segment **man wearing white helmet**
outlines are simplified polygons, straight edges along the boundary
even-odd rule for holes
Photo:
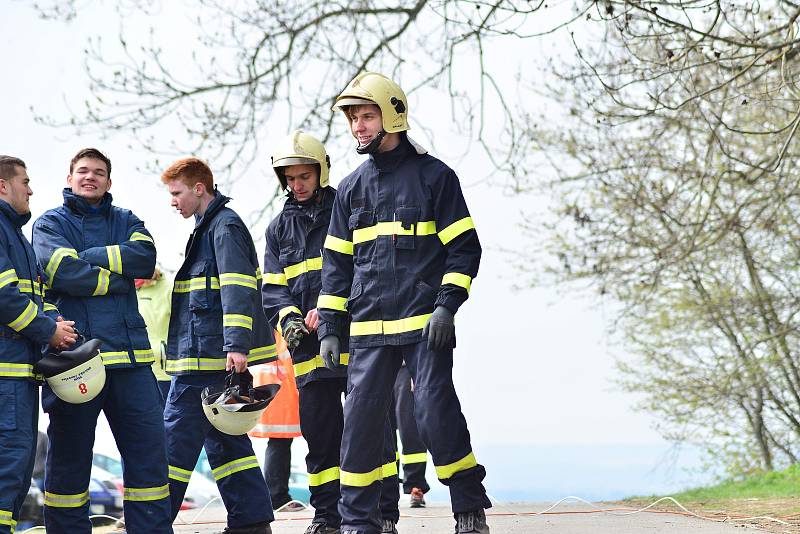
[[[381,469],[379,449],[375,444],[388,408],[395,376],[405,360],[414,382],[415,414],[420,433],[432,457],[439,480],[449,487],[457,534],[488,533],[484,509],[491,506],[483,486],[485,468],[477,462],[471,448],[469,433],[452,380],[453,350],[455,343],[453,316],[466,300],[480,261],[481,247],[455,172],[408,138],[408,103],[401,87],[384,75],[367,72],[356,77],[337,99],[334,108],[344,111],[360,153],[370,157],[342,181],[333,208],[325,249],[319,305],[321,356],[334,369],[340,362],[341,342],[349,335],[349,379],[341,455],[341,495],[342,534],[376,534],[378,524],[377,507]]]
[[[340,493],[339,480],[339,454],[343,425],[342,395],[346,392],[347,361],[346,344],[340,367],[328,369],[319,354],[319,340],[312,333],[318,326],[317,302],[321,287],[322,251],[336,192],[329,184],[330,160],[321,142],[302,131],[294,131],[279,144],[272,158],[273,167],[287,198],[282,211],[270,224],[266,232],[265,270],[262,299],[266,315],[272,326],[281,332],[291,352],[299,395],[300,427],[309,449],[306,459],[314,518],[305,534],[339,534],[341,519],[337,507]],[[399,485],[388,419],[384,427],[383,441],[380,510],[381,532],[396,533],[395,524],[398,520]]]

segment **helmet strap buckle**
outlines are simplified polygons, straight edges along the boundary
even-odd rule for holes
[[[357,153],[364,155],[365,154],[372,154],[376,152],[381,142],[386,134],[386,130],[381,130],[381,132],[372,139],[368,144],[364,145],[359,144],[356,148]]]

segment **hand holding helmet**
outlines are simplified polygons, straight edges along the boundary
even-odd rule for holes
[[[230,435],[242,435],[253,429],[258,421],[261,414],[275,396],[280,388],[280,384],[270,384],[253,387],[253,378],[248,370],[237,374],[234,369],[226,378],[223,385],[219,387],[208,387],[203,390],[201,397],[202,408],[209,421],[217,430]]]
[[[43,375],[48,385],[59,398],[69,403],[78,404],[90,401],[95,398],[104,387],[106,378],[105,369],[100,352],[101,340],[93,339],[84,343],[76,349],[68,351],[51,352],[34,365],[34,372],[39,375]]]

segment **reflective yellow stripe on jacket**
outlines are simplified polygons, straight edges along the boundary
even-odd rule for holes
[[[29,325],[38,314],[38,308],[33,301],[29,301],[24,311],[13,321],[7,324],[9,327],[18,332],[22,330]]]
[[[78,255],[76,249],[66,248],[57,248],[52,254],[45,271],[50,286],[54,285],[53,284],[54,277],[61,262],[66,257],[72,257],[77,259]]]
[[[357,229],[353,231],[353,245],[376,239],[380,236],[411,235],[416,235],[420,236],[436,234],[436,221],[422,221],[411,224],[409,229],[403,228],[402,221],[389,221],[387,222],[380,222],[372,226]]]
[[[0,377],[9,378],[34,378],[35,376],[33,372],[33,364],[4,363],[0,362]]]
[[[16,272],[13,268],[0,273],[0,288],[10,284],[18,281],[18,277]]]
[[[415,316],[394,320],[355,321],[351,323],[350,332],[350,336],[377,335],[388,335],[404,333],[423,329],[432,314],[423,314]]]
[[[123,263],[121,254],[121,250],[119,245],[112,245],[110,246],[106,246],[107,255],[108,257],[109,271],[119,274],[123,274]]]
[[[251,289],[257,289],[257,277],[252,275],[239,273],[220,273],[219,278],[219,286],[222,287],[234,285],[242,286]]]
[[[309,373],[318,368],[325,368],[324,362],[320,355],[316,355],[315,357],[309,360],[293,364],[293,366],[295,377],[299,377]],[[349,353],[340,353],[340,364],[346,366],[349,362]]]
[[[461,273],[446,273],[443,277],[442,281],[442,285],[447,284],[455,285],[464,288],[467,292],[469,294],[471,286],[472,277]]]
[[[284,268],[284,273],[287,280],[294,278],[308,272],[320,270],[322,269],[322,257],[317,257],[313,258],[310,258]]]
[[[0,509],[0,525],[5,525],[9,526],[12,534],[14,533],[17,522],[13,519],[11,511],[4,510]]]
[[[175,280],[173,291],[176,293],[187,293],[191,291],[204,290],[209,289],[216,290],[220,290],[220,280],[216,277],[199,277],[185,280]]]

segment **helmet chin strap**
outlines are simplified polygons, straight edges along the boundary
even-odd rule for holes
[[[374,137],[368,144],[364,145],[359,144],[356,148],[357,153],[362,154],[372,154],[376,152],[382,140],[386,134],[386,130],[382,130],[379,134]]]

